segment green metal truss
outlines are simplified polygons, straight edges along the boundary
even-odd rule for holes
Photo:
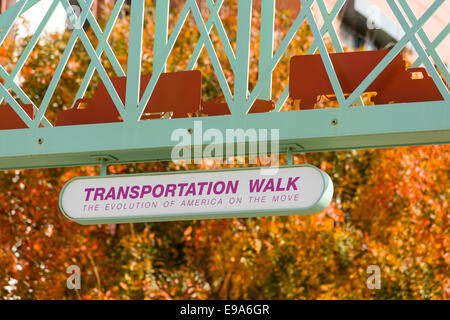
[[[225,135],[225,129],[280,129],[280,152],[284,153],[296,146],[295,152],[303,152],[450,143],[450,93],[444,81],[450,83],[449,71],[436,51],[436,47],[448,37],[450,23],[434,40],[430,40],[422,28],[446,0],[434,0],[420,18],[416,16],[405,0],[387,0],[405,34],[351,95],[345,97],[323,39],[326,34],[330,36],[335,52],[344,52],[333,23],[347,0],[338,0],[330,12],[323,0],[300,0],[302,8],[278,48],[274,49],[275,0],[262,0],[258,83],[250,92],[249,87],[252,0],[238,0],[236,51],[235,52],[219,16],[224,0],[206,0],[210,13],[206,23],[195,0],[186,0],[173,29],[169,35],[169,1],[156,0],[153,66],[153,74],[143,96],[139,98],[141,74],[145,0],[132,0],[130,13],[131,17],[127,70],[123,70],[108,41],[125,1],[117,0],[103,32],[91,10],[93,0],[78,0],[81,11],[79,19],[81,25],[88,21],[99,42],[95,49],[83,28],[74,29],[40,105],[36,105],[15,81],[42,34],[57,6],[61,4],[69,15],[75,14],[68,0],[52,0],[51,6],[10,74],[0,65],[0,102],[6,101],[29,128],[0,131],[0,169],[41,168],[99,164],[99,158],[107,158],[113,163],[170,160],[171,151],[176,142],[170,140],[172,131],[179,128],[192,129],[195,121],[202,121],[204,130],[215,127]],[[188,64],[187,70],[194,69],[201,52],[206,49],[220,86],[231,112],[228,116],[139,121],[161,74],[166,71],[166,62],[190,12],[194,18],[201,36]],[[258,114],[247,114],[256,99],[270,99],[272,95],[272,74],[287,50],[301,25],[306,19],[315,38],[307,54],[320,53],[340,107],[327,109],[280,112],[289,95],[287,85],[273,112]],[[91,60],[74,101],[83,97],[95,71],[99,74],[123,119],[121,123],[55,127],[46,119],[45,114],[78,39],[82,42]],[[360,97],[375,79],[409,42],[420,56],[412,67],[424,65],[443,97],[444,101],[408,103],[391,105],[350,108],[351,104],[363,105]],[[2,45],[17,18],[41,0],[20,0],[0,16],[0,46]],[[228,82],[210,36],[213,26],[219,36],[225,53],[235,77],[233,85]],[[125,104],[121,101],[102,63],[104,53],[118,77],[127,75]],[[33,105],[36,114],[33,120],[23,110],[14,96],[24,103]],[[320,29],[311,8],[316,4],[325,23]]]

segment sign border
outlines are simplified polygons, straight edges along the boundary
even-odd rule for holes
[[[269,167],[256,167],[232,168],[201,170],[179,171],[141,173],[133,174],[76,177],[68,181],[61,190],[59,198],[59,208],[63,215],[68,219],[79,224],[84,225],[110,224],[133,223],[156,222],[182,221],[216,219],[248,218],[266,216],[278,216],[305,215],[317,213],[325,209],[331,201],[334,193],[334,187],[331,179],[329,175],[315,166],[306,164],[300,165],[289,165],[279,166],[275,168]],[[168,216],[163,214],[158,214],[150,216],[119,217],[115,218],[82,218],[75,219],[69,216],[64,210],[62,204],[62,196],[67,186],[74,181],[90,179],[141,176],[166,175],[183,174],[191,174],[211,172],[237,171],[244,170],[264,170],[290,168],[297,168],[300,167],[309,167],[318,171],[323,179],[324,187],[322,194],[314,204],[306,208],[302,209],[264,210],[228,211],[226,212],[194,214],[190,213],[182,214],[172,214]]]

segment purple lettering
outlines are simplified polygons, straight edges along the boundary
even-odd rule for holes
[[[267,183],[263,191],[263,192],[267,192],[265,191],[269,190],[273,192],[274,192],[274,183],[273,178],[270,178]]]
[[[222,181],[218,181],[214,186],[213,190],[216,195],[218,194],[222,194],[224,192],[225,188],[225,183]],[[220,192],[217,187],[220,186],[221,186]]]
[[[184,188],[189,184],[185,183],[181,183],[177,185],[179,186],[177,187],[180,187],[179,196],[182,196]]]
[[[295,190],[298,190],[296,183],[298,179],[299,180],[300,177],[296,177],[294,180],[291,176],[288,181],[287,188],[286,186],[286,191],[289,191],[291,187]]]
[[[87,188],[86,187],[85,192],[87,192],[86,199],[85,201],[89,201],[90,196],[91,192],[95,190],[94,188]]]
[[[115,200],[116,198],[115,193],[115,189],[113,186],[108,192],[104,200],[112,199]]]
[[[262,179],[262,181],[261,181],[258,179],[255,180],[257,181],[253,181],[251,178],[250,183],[250,192],[252,193],[256,191],[256,192],[260,192],[264,184],[265,180],[266,179]]]
[[[226,194],[229,194],[230,193],[230,189],[233,194],[237,193],[238,183],[239,185],[239,180],[236,180],[234,184],[234,186],[232,181],[228,181],[227,187]]]
[[[131,194],[130,197],[132,199],[137,199],[139,197],[139,193],[140,187],[138,186],[133,186],[132,188],[131,186],[130,193]]]
[[[203,193],[203,191],[204,187],[209,183],[207,182],[199,182],[198,185],[200,186],[199,195],[202,195]]]
[[[174,184],[168,184],[165,191],[165,197],[168,197],[168,194],[171,193],[171,196],[174,197],[175,197],[175,195],[176,185]]]
[[[185,196],[187,196],[191,194],[194,196],[196,195],[195,184],[193,183],[191,183],[188,188],[185,194]]]
[[[96,188],[94,198],[93,200],[96,201],[99,196],[100,200],[103,200],[103,197],[106,190],[104,189],[106,188]]]
[[[281,187],[282,179],[283,178],[279,178],[278,181],[276,189],[276,191],[286,191],[284,190],[286,189]]]
[[[141,200],[144,196],[145,195],[151,193],[152,187],[149,185],[144,185],[141,190],[140,196]]]
[[[209,182],[208,191],[207,190],[207,195],[210,195],[213,183],[211,182]]]
[[[159,184],[155,186],[153,190],[153,197],[157,198],[161,197],[164,192],[164,186],[160,184]],[[157,194],[157,189],[160,189],[160,192],[158,193]]]
[[[128,193],[130,188],[128,185],[124,191],[124,187],[120,186],[122,187],[119,187],[118,193],[117,195],[117,199],[127,199],[128,197]]]

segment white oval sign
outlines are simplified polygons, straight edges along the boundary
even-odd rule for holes
[[[60,208],[66,217],[81,224],[126,223],[137,222],[164,221],[247,217],[278,215],[289,215],[317,213],[327,207],[333,195],[333,185],[328,175],[314,166],[296,166],[282,167],[268,171],[263,168],[230,169],[226,170],[163,173],[75,178],[66,184],[60,195]]]

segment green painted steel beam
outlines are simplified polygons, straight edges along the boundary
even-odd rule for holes
[[[320,28],[320,33],[323,38],[327,32],[330,32],[329,28],[334,27],[332,23],[339,13],[343,7],[347,0],[338,0],[334,6],[330,13],[328,13],[328,17],[323,16],[325,24]],[[289,83],[285,88],[278,100],[275,107],[275,111],[280,111],[288,99],[289,97]],[[306,55],[310,55],[315,53],[318,49],[318,46],[320,39],[314,39],[310,47],[306,53]],[[339,48],[336,43],[333,43],[336,52],[339,52]],[[362,105],[362,101],[357,102]],[[323,14],[325,13],[322,9],[321,12]]]
[[[406,34],[402,37],[382,60],[378,64],[366,77],[354,91],[346,100],[344,107],[351,106],[358,98],[370,85],[381,73],[389,64],[403,49],[407,45],[410,40],[408,37],[412,38],[415,33],[419,31],[422,27],[432,16],[439,8],[444,2],[444,0],[435,0],[431,5],[425,12],[410,29],[406,28]],[[448,93],[442,96],[448,96]]]
[[[93,47],[83,28],[73,30],[69,41],[62,55],[39,109],[33,104],[37,115],[33,121],[14,98],[29,104],[33,102],[14,80],[20,75],[20,70],[38,41],[57,3],[61,3],[69,14],[75,14],[68,0],[55,0],[10,74],[0,66],[0,77],[4,80],[0,86],[0,101],[4,99],[31,129],[0,130],[0,169],[59,167],[99,164],[99,159],[109,159],[107,164],[166,160],[170,160],[172,149],[179,142],[171,140],[172,131],[180,129],[197,132],[198,121],[202,121],[204,133],[207,129],[215,129],[225,137],[227,129],[279,129],[279,153],[304,152],[450,143],[450,94],[428,57],[432,57],[446,80],[449,76],[436,53],[436,46],[448,36],[449,25],[431,42],[421,28],[445,1],[434,0],[420,18],[416,17],[406,1],[399,1],[404,13],[412,23],[411,28],[394,0],[388,1],[405,34],[386,57],[376,66],[346,100],[323,39],[328,32],[336,52],[343,52],[333,22],[347,0],[338,0],[329,13],[323,0],[300,0],[304,5],[274,53],[274,46],[275,0],[263,1],[261,8],[261,30],[258,81],[252,91],[248,92],[252,35],[251,28],[253,13],[252,0],[239,1],[237,16],[237,40],[231,43],[219,15],[224,0],[207,1],[210,14],[206,22],[195,0],[187,0],[170,35],[168,29],[169,1],[156,1],[155,42],[152,77],[141,99],[139,99],[145,0],[132,1],[127,78],[126,109],[104,68],[102,57],[104,52],[119,76],[125,75],[108,41],[124,1],[117,1],[103,32],[90,9],[94,0],[77,0],[81,8],[80,25],[89,22],[99,42],[97,48]],[[193,69],[203,49],[207,52],[223,94],[231,110],[232,116],[139,121],[161,73],[166,71],[165,64],[191,12],[201,36],[187,65],[188,70]],[[246,114],[257,98],[270,99],[272,75],[305,20],[309,23],[315,38],[307,54],[314,54],[318,49],[323,61],[341,108],[258,114]],[[63,127],[53,127],[44,116],[78,38],[92,59],[75,100],[83,96],[94,72],[97,71],[125,122]],[[360,107],[349,107],[364,91],[409,41],[414,46],[443,96],[444,101]],[[5,38],[13,23],[21,14],[36,4],[39,0],[22,0],[0,16],[0,43]],[[213,26],[216,30],[235,79],[234,83],[229,83],[217,54],[217,49],[210,36]],[[311,7],[315,2],[325,23],[319,28]],[[287,86],[276,104],[276,111],[280,111],[289,94]],[[420,47],[416,34],[421,38],[425,48]],[[241,155],[248,155],[250,151],[244,151]],[[200,140],[199,147],[206,147]]]
[[[235,73],[234,84],[234,103],[230,107],[231,112],[235,114],[244,114],[248,111],[241,107],[238,110],[238,106],[242,106],[247,101],[248,95],[249,75],[250,53],[251,31],[252,0],[238,1],[238,6],[237,29],[240,31],[237,33],[236,46],[236,69],[240,71]]]
[[[417,52],[422,62],[426,68],[428,72],[433,79],[442,96],[446,99],[450,99],[450,96],[447,88],[441,77],[435,68],[433,64],[429,59],[427,54],[417,39],[409,26],[405,18],[402,14],[397,4],[391,0],[387,0],[388,4],[391,8],[393,12],[406,34],[413,46]],[[449,80],[447,69],[437,55],[432,54],[432,56],[438,66],[444,73],[444,77]],[[426,35],[422,29],[417,30],[419,34],[426,47],[431,46],[431,43]],[[410,17],[413,23],[413,26],[418,23],[417,19],[411,15]],[[403,3],[403,9],[409,8],[406,3]],[[406,14],[413,14],[412,11],[406,10]],[[440,61],[441,64],[437,63]]]
[[[126,121],[130,123],[135,123],[138,111],[138,107],[140,98],[141,76],[142,48],[143,37],[144,17],[145,0],[135,0],[131,3],[130,24],[130,28],[129,47],[127,68],[126,91],[126,100],[125,104],[126,112]]]
[[[307,8],[306,17],[311,29],[315,39],[319,39],[318,48],[320,54],[327,73],[328,77],[340,106],[344,106],[345,102],[345,97],[335,70],[328,51],[324,40],[321,36],[321,34],[318,26],[313,15],[311,8]],[[302,6],[306,8],[307,0],[301,0]]]
[[[4,27],[9,24],[7,23],[9,18],[18,11],[20,12],[20,15],[24,13],[30,9],[32,7],[42,0],[22,0],[18,1],[14,4],[7,10],[4,13],[0,14],[0,28],[4,28]]]
[[[170,160],[172,148],[180,142],[171,140],[171,133],[179,127],[188,130],[194,128],[194,121],[202,121],[203,132],[211,128],[217,129],[225,136],[227,129],[235,128],[250,129],[279,129],[280,142],[280,152],[284,154],[291,145],[299,145],[299,152],[312,152],[350,149],[391,147],[450,143],[450,104],[445,101],[413,103],[347,108],[340,108],[256,114],[251,114],[244,117],[230,116],[141,121],[132,127],[126,123],[121,123],[13,130],[0,131],[0,146],[9,146],[0,148],[0,169],[37,168],[74,166],[99,164],[98,157],[107,156],[113,159],[107,164]]]
[[[271,60],[273,57],[274,33],[275,29],[275,0],[267,0],[261,2],[261,15],[260,38],[259,68],[259,70],[263,70],[269,65]],[[259,97],[260,99],[271,100],[272,96],[272,76],[270,76],[266,83],[266,87],[262,89]],[[259,80],[260,82],[262,77],[259,73]]]
[[[154,46],[154,57],[158,57],[153,59],[153,69],[158,70],[162,68],[162,72],[166,72],[166,60],[163,59],[167,44],[168,37],[169,19],[169,11],[170,1],[156,1],[155,16],[155,23]]]
[[[223,46],[225,53],[230,64],[231,68],[234,72],[236,71],[235,62],[235,54],[232,47],[222,22],[220,19],[218,12],[219,12],[223,4],[224,0],[217,0],[214,4],[212,0],[207,0],[207,4],[210,11],[206,27],[209,34],[212,30],[213,26],[215,26],[218,34]],[[185,70],[193,70],[195,67],[202,51],[205,46],[205,41],[204,37],[201,37],[195,48],[190,60]]]
[[[105,49],[108,44],[108,40],[113,30],[116,21],[117,21],[125,0],[118,0],[115,4],[107,23],[104,31],[102,35],[99,39],[99,43],[95,51],[97,56],[101,56]],[[91,61],[83,79],[82,83],[74,99],[71,107],[73,108],[76,104],[77,100],[82,98],[86,92],[89,85],[96,69],[94,61]],[[125,76],[125,73],[117,59],[112,59],[111,63],[118,77],[119,76]]]

